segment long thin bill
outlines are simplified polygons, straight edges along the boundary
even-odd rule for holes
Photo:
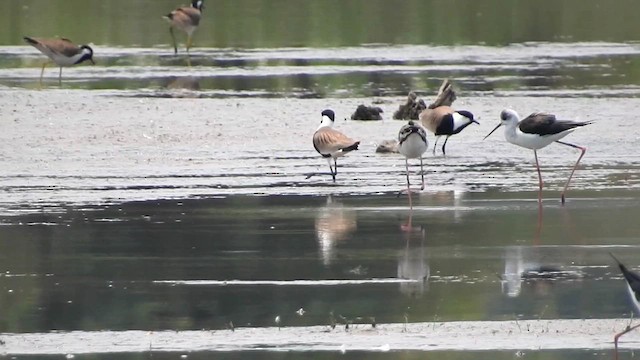
[[[483,138],[483,140],[490,136],[493,133],[502,125],[501,123],[499,124],[487,135]]]

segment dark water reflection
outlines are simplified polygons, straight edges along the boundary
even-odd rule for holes
[[[468,94],[519,91],[540,97],[540,90],[553,90],[566,97],[638,96],[638,56],[640,49],[637,45],[625,43],[528,43],[497,47],[471,45],[467,46],[381,45],[361,47],[250,49],[245,50],[202,48],[189,57],[168,55],[163,50],[146,48],[130,48],[96,47],[96,66],[80,66],[63,71],[65,81],[64,88],[129,90],[147,96],[163,97],[168,84],[180,78],[190,79],[187,89],[198,91],[196,97],[262,97],[271,98],[292,97],[307,98],[381,96],[405,96],[408,91],[436,89],[443,78],[455,78],[456,88]],[[26,46],[0,48],[0,84],[12,87],[34,87],[39,75],[38,68],[44,59],[36,50]],[[45,74],[45,81],[52,86],[57,82],[57,69],[51,68]]]
[[[399,359],[416,360],[426,358],[424,352],[408,351],[396,351],[387,353],[349,352],[348,355],[331,352],[307,352],[303,353],[297,352],[268,352],[248,351],[231,353],[219,352],[164,353],[160,352],[146,353],[133,353],[107,354],[75,355],[74,359],[112,359],[117,358],[123,360],[146,360],[150,358],[164,360],[181,358],[194,360],[207,359],[235,360],[240,359],[272,360],[307,359],[321,360],[325,359],[346,358],[354,360],[378,360]],[[540,352],[518,351],[486,351],[452,352],[447,351],[437,352],[430,355],[439,359],[462,360],[479,360],[490,359],[494,360],[510,359],[535,356],[536,359],[554,360],[559,359],[567,360],[592,359],[610,359],[612,355],[608,352],[586,350],[582,351],[544,351]],[[18,357],[27,360],[38,360],[59,359],[61,355],[49,356],[27,356]]]
[[[497,0],[470,3],[466,1],[372,0],[301,2],[294,0],[206,0],[201,24],[194,38],[195,46],[249,48],[266,47],[325,46],[350,46],[371,43],[444,44],[478,44],[500,45],[530,41],[620,41],[639,40],[640,25],[633,21],[620,21],[639,9],[638,2],[631,0],[620,0],[613,6],[598,0],[540,1],[534,3]],[[160,18],[185,1],[165,0],[110,0],[21,0],[0,2],[0,43],[10,45],[19,44],[23,35],[62,35],[78,41],[117,46],[151,46],[162,45],[169,49],[170,39],[166,22]]]
[[[413,232],[406,230],[408,213],[395,197],[356,197],[327,199],[320,197],[236,197],[202,200],[136,202],[102,208],[70,208],[59,214],[33,214],[3,218],[0,233],[1,270],[0,281],[0,302],[5,315],[0,318],[0,332],[30,332],[56,330],[193,329],[224,329],[230,321],[239,326],[273,326],[275,316],[280,316],[284,326],[328,325],[330,312],[349,318],[374,317],[378,323],[410,321],[620,317],[630,311],[622,281],[607,253],[611,250],[633,267],[636,249],[638,200],[630,198],[575,200],[570,208],[547,207],[539,244],[535,244],[536,206],[531,202],[466,198],[453,208],[436,195],[425,195],[430,206],[415,209],[412,218]],[[537,276],[531,271],[545,268],[560,272],[560,276]],[[342,285],[327,280],[350,280]],[[306,311],[302,317],[296,313],[301,307]]]
[[[607,252],[638,269],[639,201],[633,113],[640,90],[640,22],[621,20],[640,7],[636,1],[624,0],[614,6],[589,0],[527,2],[389,1],[209,0],[191,58],[171,55],[167,26],[159,17],[179,4],[174,1],[29,0],[0,2],[0,87],[35,88],[43,56],[22,42],[22,35],[61,36],[95,44],[97,65],[64,70],[63,89],[106,90],[90,98],[68,96],[72,105],[59,107],[68,119],[64,126],[42,127],[57,106],[26,90],[5,101],[5,144],[0,244],[0,332],[219,329],[274,326],[277,315],[284,327],[331,324],[331,314],[340,321],[402,322],[625,317],[632,311],[623,282]],[[316,154],[299,140],[317,124],[295,123],[326,106],[338,106],[342,118],[362,100],[384,102],[389,110],[412,89],[432,94],[444,78],[453,78],[462,103],[492,122],[499,106],[554,111],[600,122],[579,135],[591,149],[566,209],[547,199],[541,217],[534,200],[535,179],[524,155],[480,142],[478,137],[456,139],[455,155],[447,158],[431,157],[430,191],[420,195],[414,212],[408,213],[406,199],[394,197],[389,187],[398,185],[397,158],[371,156],[373,143],[397,132],[396,124],[367,125],[341,122],[341,128],[364,136],[363,151],[345,164],[346,175],[334,189],[321,179],[303,180],[305,174],[318,168]],[[424,358],[424,352],[237,352],[89,354],[75,358],[160,358],[283,359],[294,358],[405,359]],[[226,135],[238,119],[248,119],[266,139],[252,139],[253,149],[246,150],[242,136],[220,149],[210,144],[214,131],[199,123],[211,113],[219,114]],[[154,125],[179,106],[142,99],[140,107],[131,106],[132,98],[222,98],[188,105],[206,112]],[[434,355],[446,359],[509,359],[531,355],[522,351],[445,351]],[[608,351],[539,351],[530,356],[542,359],[605,359]],[[552,192],[564,166],[561,156],[547,153],[545,178]],[[73,112],[91,114],[90,130],[83,130]],[[120,120],[115,112],[100,112],[98,105],[137,114]],[[57,69],[49,69],[44,84],[57,87]],[[95,130],[113,129],[97,147]],[[128,201],[134,199],[195,197],[201,199]],[[343,196],[301,196],[337,191]],[[255,120],[255,113],[270,114],[264,123]],[[238,192],[269,194],[275,196],[238,196]],[[46,359],[54,356],[19,356],[23,359]],[[163,140],[178,145],[162,149]],[[447,186],[461,175],[461,185]],[[278,125],[284,108],[286,121]],[[288,101],[292,98],[321,100]]]

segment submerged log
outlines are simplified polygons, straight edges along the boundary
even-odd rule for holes
[[[441,85],[438,91],[435,101],[431,103],[428,107],[429,109],[433,109],[440,106],[451,106],[456,99],[457,98],[454,89],[453,91],[453,86],[449,79],[445,79]]]
[[[398,110],[393,114],[393,119],[402,120],[417,120],[419,115],[423,110],[427,108],[426,104],[422,99],[418,99],[416,92],[411,91],[408,95],[407,101],[404,105],[400,105]]]
[[[433,102],[427,106],[423,100],[418,98],[417,94],[412,91],[408,94],[407,102],[403,105],[400,105],[398,110],[394,114],[392,118],[402,120],[415,120],[419,119],[419,114],[426,109],[433,109],[440,106],[451,106],[456,99],[457,98],[451,82],[449,79],[444,79]],[[385,140],[381,142],[376,149],[376,153],[398,153],[398,142],[395,140]]]

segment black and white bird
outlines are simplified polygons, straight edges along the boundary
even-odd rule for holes
[[[25,36],[24,40],[45,55],[58,66],[60,67],[59,76],[59,82],[61,85],[61,80],[62,68],[78,64],[88,60],[93,64],[96,64],[93,60],[93,49],[87,45],[76,45],[68,39],[64,38],[51,38],[47,39],[43,38],[37,38]],[[44,70],[48,62],[43,63],[39,82],[41,86]]]
[[[420,124],[410,120],[408,123],[402,126],[398,134],[399,152],[405,157],[405,161],[407,185],[407,195],[408,193],[410,207],[412,208],[411,193],[409,175],[408,159],[420,158],[421,190],[424,190],[425,186],[422,155],[427,151],[428,143],[425,129]]]
[[[614,255],[610,253],[612,257],[616,262],[625,279],[629,295],[633,303],[636,312],[640,312],[640,276],[638,273],[628,270],[625,265],[620,262]],[[618,359],[618,341],[621,336],[639,327],[640,327],[640,323],[632,327],[629,326],[623,331],[615,335],[614,339],[615,351],[615,358]]]
[[[322,120],[320,125],[313,135],[313,145],[317,152],[327,159],[332,177],[334,183],[337,173],[337,158],[345,155],[349,152],[358,149],[360,142],[352,139],[333,128],[335,120],[335,114],[333,110],[327,109],[321,112]],[[332,166],[333,159],[333,168]]]
[[[428,108],[422,111],[419,116],[420,121],[424,127],[436,136],[436,140],[433,147],[433,152],[435,153],[438,140],[440,136],[446,136],[442,149],[443,154],[445,154],[445,147],[449,137],[459,133],[469,125],[472,123],[480,124],[474,119],[474,115],[470,112],[465,110],[459,110],[457,111],[448,106],[440,106],[433,109]]]
[[[180,7],[174,10],[163,17],[168,20],[170,24],[170,33],[172,38],[174,49],[174,53],[177,54],[177,45],[175,35],[173,29],[175,28],[186,33],[187,38],[186,50],[188,54],[192,43],[193,34],[198,27],[201,17],[203,8],[203,0],[193,0],[190,6]]]
[[[484,139],[488,137],[501,126],[505,125],[505,138],[509,143],[533,150],[539,179],[539,201],[541,204],[542,198],[542,190],[543,184],[537,154],[537,150],[541,149],[554,142],[564,145],[579,149],[581,153],[573,168],[561,194],[561,203],[565,204],[565,194],[574,173],[579,163],[586,151],[586,147],[580,146],[566,142],[559,141],[577,128],[591,124],[591,121],[581,122],[566,120],[558,120],[555,115],[544,113],[533,113],[521,120],[517,112],[511,109],[504,109],[500,115],[500,122]]]

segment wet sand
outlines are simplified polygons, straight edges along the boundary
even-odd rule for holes
[[[296,327],[238,328],[233,330],[171,331],[110,331],[88,332],[84,331],[19,334],[0,334],[4,344],[0,349],[1,354],[23,355],[146,352],[246,351],[250,350],[273,351],[333,351],[338,352],[361,351],[392,351],[405,350],[428,351],[459,350],[469,351],[488,350],[562,350],[577,349],[606,350],[613,349],[613,334],[623,330],[629,323],[629,319],[586,319],[582,320],[541,320],[411,323],[407,324],[379,324],[374,328],[368,324],[352,325],[347,331],[342,324],[333,329],[328,326]],[[640,333],[632,332],[621,338],[618,346],[622,349],[637,348],[640,337]]]
[[[122,92],[51,90],[38,91],[3,89],[0,113],[4,123],[0,139],[0,177],[1,209],[46,209],[75,204],[104,204],[140,200],[238,195],[279,195],[373,194],[397,191],[404,186],[404,161],[400,156],[374,154],[379,141],[395,138],[402,122],[391,120],[365,122],[345,120],[363,99],[237,99],[149,98],[128,97]],[[589,147],[567,197],[579,197],[582,190],[592,191],[637,189],[640,184],[640,157],[634,149],[638,139],[634,119],[626,114],[640,105],[640,99],[603,99],[501,96],[463,97],[457,107],[473,109],[481,123],[449,139],[447,157],[428,151],[425,158],[427,191],[494,192],[531,191],[534,198],[537,185],[532,152],[506,143],[501,132],[481,141],[497,122],[497,114],[506,105],[524,112],[544,109],[554,110],[560,117],[597,122],[568,136],[565,140]],[[362,141],[360,150],[339,160],[339,174],[335,184],[331,183],[326,162],[312,149],[311,136],[319,122],[319,112],[325,108],[336,109],[338,129]],[[578,154],[566,147],[552,145],[540,152],[546,197],[556,198]],[[380,106],[389,114],[405,99],[385,98]],[[607,117],[601,116],[606,106]]]

